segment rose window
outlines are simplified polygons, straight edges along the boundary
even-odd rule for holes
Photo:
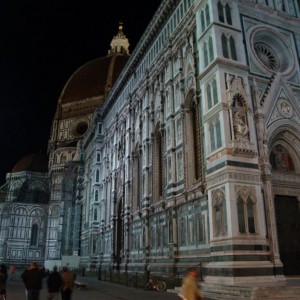
[[[259,70],[264,73],[264,72],[268,71],[272,73],[291,73],[295,68],[295,56],[290,45],[291,43],[288,38],[289,35],[285,36],[273,28],[261,26],[254,26],[252,30],[249,32],[250,36],[250,46],[253,54],[252,57],[252,61],[257,71]]]
[[[260,60],[264,65],[270,69],[275,71],[279,69],[279,65],[278,60],[270,47],[264,43],[258,42],[259,43],[255,43],[254,47],[256,54]]]

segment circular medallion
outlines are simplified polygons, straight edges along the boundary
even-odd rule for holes
[[[286,118],[291,118],[293,115],[294,110],[293,109],[292,105],[285,99],[279,99],[279,101],[277,103],[277,108],[281,115]]]

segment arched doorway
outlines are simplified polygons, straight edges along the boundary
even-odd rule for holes
[[[283,271],[284,275],[300,275],[300,203],[298,199],[299,191],[300,178],[295,166],[295,162],[298,162],[297,157],[294,153],[293,149],[284,140],[275,144],[270,154],[270,163],[272,167],[272,179],[274,195],[274,202],[279,250],[280,258],[283,265]]]
[[[290,196],[276,195],[275,198],[275,207],[278,238],[280,257],[283,264],[283,271],[284,275],[300,275],[300,204],[297,197]]]

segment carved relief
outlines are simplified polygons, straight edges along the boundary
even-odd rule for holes
[[[278,100],[277,104],[277,108],[280,114],[285,118],[289,118],[293,117],[294,111],[292,106],[289,102],[289,101],[283,98],[282,98]]]

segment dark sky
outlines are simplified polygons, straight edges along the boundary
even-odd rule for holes
[[[130,42],[130,53],[133,50],[162,0],[129,0],[125,1],[113,0],[108,1],[102,0],[30,0],[26,1],[18,0],[0,0],[0,83],[1,111],[0,118],[0,187],[5,181],[5,175],[23,156],[40,150],[46,151],[50,131],[51,121],[54,114],[58,98],[64,85],[69,78],[79,67],[92,59],[106,55],[113,37],[118,31],[118,22],[124,22],[123,30]]]

